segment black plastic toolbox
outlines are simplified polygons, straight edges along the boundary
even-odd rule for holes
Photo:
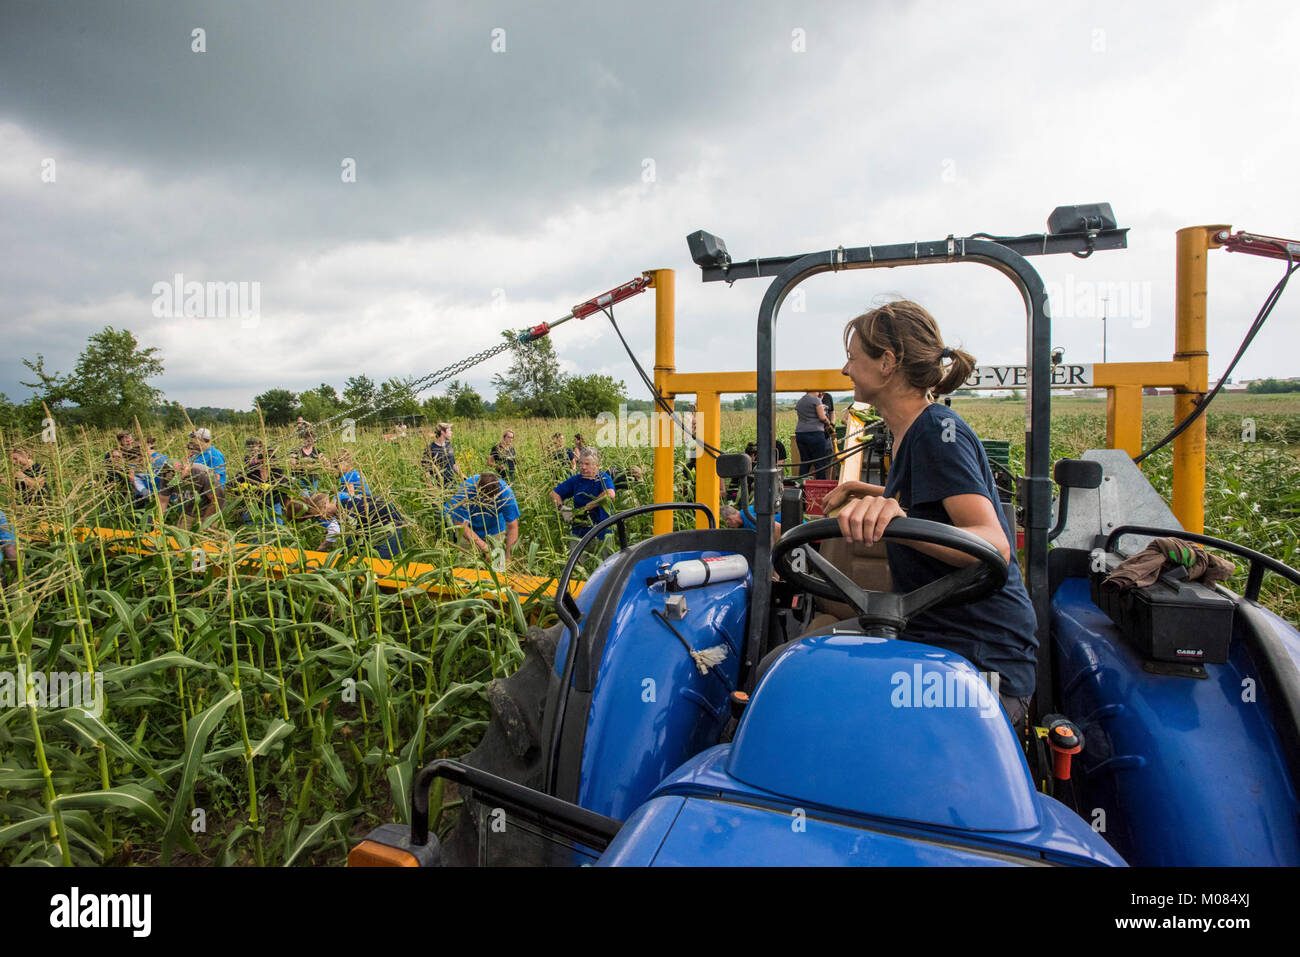
[[[1107,570],[1091,572],[1091,595],[1093,603],[1109,616],[1129,642],[1149,661],[1194,664],[1221,664],[1227,661],[1236,602],[1214,589],[1193,581],[1179,580],[1167,572],[1152,585],[1124,590],[1102,583],[1119,562],[1114,556],[1107,556]]]

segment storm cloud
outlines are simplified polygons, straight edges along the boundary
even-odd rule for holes
[[[1108,302],[1110,358],[1161,359],[1172,353],[1174,229],[1217,222],[1276,235],[1296,235],[1297,96],[1286,86],[1299,12],[1291,4],[975,4],[627,3],[9,3],[0,8],[0,391],[24,398],[22,358],[44,353],[48,367],[69,371],[88,334],[111,324],[160,349],[167,369],[156,384],[185,404],[245,407],[263,389],[424,374],[496,342],[500,332],[560,317],[575,303],[655,267],[677,269],[678,369],[754,368],[754,321],[763,283],[700,284],[683,237],[701,226],[724,237],[737,258],[969,234],[1038,232],[1054,205],[1108,200],[1131,233],[1128,252],[1035,260],[1056,291],[1054,339],[1074,362],[1101,359],[1100,290],[1133,295]],[[1023,307],[1010,283],[985,269],[961,265],[821,276],[807,284],[803,311],[781,314],[778,364],[789,369],[840,365],[841,322],[882,293],[902,293],[930,305],[947,335],[990,363],[1023,359]],[[1282,265],[1218,252],[1211,263],[1211,374],[1221,371]],[[156,315],[154,288],[178,275],[195,282],[259,283],[259,320]],[[633,384],[635,372],[599,315],[556,331],[555,346],[569,370],[606,372]],[[1297,304],[1285,297],[1238,370],[1238,376],[1295,375]],[[618,318],[644,365],[653,362],[653,306],[648,295],[619,307]],[[487,395],[497,359],[466,375]]]

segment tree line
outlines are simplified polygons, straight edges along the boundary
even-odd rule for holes
[[[169,429],[184,427],[188,421],[224,424],[256,424],[259,411],[267,426],[287,425],[300,417],[315,422],[352,410],[374,424],[410,423],[456,419],[594,417],[628,400],[624,383],[606,374],[564,374],[549,337],[525,344],[504,332],[512,361],[507,371],[493,376],[496,400],[488,401],[468,383],[455,378],[438,394],[423,396],[413,391],[405,380],[394,377],[378,383],[362,373],[348,378],[340,391],[327,382],[303,391],[273,387],[253,397],[253,410],[243,411],[206,406],[194,409],[166,399],[162,391],[148,381],[163,375],[164,365],[157,347],[143,347],[130,331],[106,327],[90,337],[70,374],[47,371],[44,355],[22,360],[32,379],[21,383],[34,392],[28,400],[16,403],[0,392],[0,428],[28,433],[39,431],[46,406],[66,425],[108,428],[131,424],[132,419]],[[632,400],[628,407],[651,406],[650,400]]]

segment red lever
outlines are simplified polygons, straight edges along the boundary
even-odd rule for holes
[[[1067,719],[1059,718],[1048,725],[1048,740],[1053,752],[1053,774],[1060,781],[1070,780],[1071,772],[1072,756],[1082,749],[1082,736],[1075,725]]]

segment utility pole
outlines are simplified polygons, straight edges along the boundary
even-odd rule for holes
[[[1109,296],[1103,298],[1103,315],[1102,319],[1103,323],[1103,363],[1107,362],[1107,329],[1108,307]]]

